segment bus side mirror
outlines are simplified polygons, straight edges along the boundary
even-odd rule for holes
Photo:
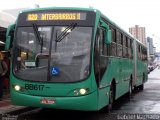
[[[105,36],[105,42],[106,44],[110,44],[112,41],[112,31],[111,30],[107,30]]]
[[[101,21],[101,27],[102,27],[106,30],[105,37],[105,42],[106,44],[110,44],[112,41],[112,32],[109,28],[109,27],[105,22]]]

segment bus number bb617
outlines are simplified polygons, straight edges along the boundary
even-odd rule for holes
[[[31,84],[25,84],[25,89],[28,90],[37,90],[42,91],[44,87],[44,85]]]

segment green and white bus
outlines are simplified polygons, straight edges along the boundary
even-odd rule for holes
[[[17,105],[38,107],[47,108],[66,109],[90,111],[97,111],[105,107],[111,109],[113,102],[126,93],[131,94],[134,88],[143,89],[144,84],[147,80],[147,48],[140,42],[119,27],[98,10],[89,8],[60,8],[56,7],[54,8],[40,8],[24,11],[20,13],[15,24],[8,27],[6,45],[6,49],[10,49],[13,46],[11,50],[12,54],[11,60],[10,85],[11,99],[13,104]]]

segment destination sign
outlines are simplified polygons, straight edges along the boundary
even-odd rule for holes
[[[79,13],[81,12],[75,13],[70,12],[66,13],[65,12],[63,13],[31,13],[27,14],[27,16],[26,20],[29,21],[44,21],[59,20],[86,20],[86,13]]]

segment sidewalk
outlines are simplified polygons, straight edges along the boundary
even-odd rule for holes
[[[3,98],[0,102],[0,115],[4,114],[8,114],[14,111],[25,109],[27,107],[22,106],[18,106],[14,105],[11,103],[11,99],[10,96],[9,91],[6,90],[5,89]]]

